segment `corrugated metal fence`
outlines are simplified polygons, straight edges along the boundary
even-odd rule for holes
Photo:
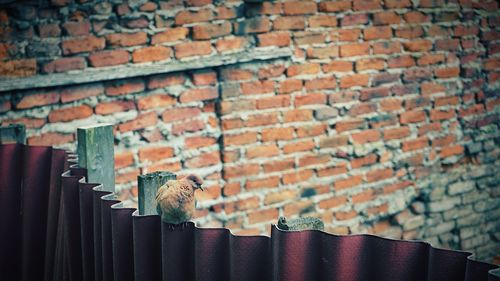
[[[250,280],[383,280],[428,281],[451,280],[500,280],[489,272],[497,266],[472,260],[469,253],[437,249],[424,242],[397,241],[369,235],[338,236],[316,231],[286,232],[273,227],[271,237],[259,236],[233,236],[228,229],[200,229],[189,223],[178,226],[161,223],[159,216],[142,216],[133,208],[122,208],[121,202],[108,192],[100,191],[100,184],[85,183],[86,170],[76,167],[73,156],[57,149],[10,144],[0,146],[0,280],[95,280],[99,281],[156,280],[195,280],[199,281]]]

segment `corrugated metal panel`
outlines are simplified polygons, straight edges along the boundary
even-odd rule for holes
[[[469,253],[432,248],[428,243],[392,240],[370,235],[339,236],[317,231],[285,232],[273,227],[271,237],[259,236],[233,236],[228,229],[200,229],[189,223],[179,226],[161,223],[159,216],[140,216],[134,209],[124,208],[114,195],[99,190],[100,185],[84,183],[85,170],[70,165],[67,161],[69,157],[62,151],[56,149],[15,145],[1,145],[0,153],[0,280],[120,280],[195,280],[199,281],[250,280],[347,280],[358,281],[365,280],[386,281],[395,280],[416,281],[465,280],[500,280],[487,272],[498,267],[493,265],[472,260]]]

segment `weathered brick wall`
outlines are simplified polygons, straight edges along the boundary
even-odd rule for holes
[[[266,233],[278,215],[294,216],[303,215],[319,216],[325,221],[328,231],[339,233],[375,233],[396,238],[429,240],[436,245],[475,252],[485,260],[500,252],[500,162],[499,158],[500,68],[500,15],[498,1],[428,0],[281,1],[250,4],[238,1],[184,0],[149,2],[136,0],[123,3],[116,0],[98,4],[87,1],[54,0],[41,4],[12,4],[0,10],[0,75],[7,77],[53,77],[54,73],[80,73],[84,75],[113,67],[118,73],[126,66],[182,61],[202,62],[220,54],[236,54],[257,48],[271,53],[279,48],[291,48],[292,57],[170,73],[100,81],[82,84],[7,91],[0,94],[0,124],[22,123],[27,126],[28,144],[74,148],[75,127],[104,121],[115,124],[117,184],[123,199],[135,200],[137,174],[159,170],[200,173],[207,181],[207,190],[196,194],[199,202],[198,222],[206,226],[226,226],[241,234]]]

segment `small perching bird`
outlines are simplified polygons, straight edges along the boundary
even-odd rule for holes
[[[174,224],[180,224],[189,221],[192,217],[195,210],[195,202],[194,193],[196,189],[202,189],[203,180],[197,175],[191,174],[176,180],[169,180],[162,186],[158,190],[156,195],[157,211],[163,222]]]

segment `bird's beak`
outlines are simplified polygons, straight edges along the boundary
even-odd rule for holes
[[[203,192],[204,190],[200,184],[199,189],[201,189]]]

